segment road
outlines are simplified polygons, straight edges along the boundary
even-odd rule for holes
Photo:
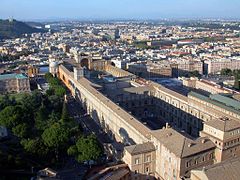
[[[67,103],[68,105],[68,109],[70,114],[83,128],[83,133],[87,135],[94,134],[95,134],[99,141],[104,147],[106,155],[109,157],[113,157],[114,162],[115,161],[117,161],[121,158],[121,154],[123,149],[123,145],[114,141],[109,137],[107,133],[103,131],[101,127],[91,118],[81,106],[80,102],[79,102],[72,97],[73,96],[68,95],[68,99]],[[114,152],[114,156],[113,154]]]

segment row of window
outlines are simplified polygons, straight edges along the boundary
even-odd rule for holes
[[[145,167],[144,172],[144,173],[148,174],[150,171],[149,167]],[[139,170],[138,169],[134,171],[135,175],[139,173]]]
[[[240,129],[236,130],[230,133],[230,135],[240,134],[238,133],[240,133]]]
[[[153,98],[151,101],[147,100],[143,101],[145,102],[139,101],[138,104],[135,102],[130,102],[132,103],[126,102],[126,105],[125,103],[126,107],[132,107],[130,106],[135,107],[136,106],[149,105],[147,104],[153,105]]]
[[[149,155],[145,157],[145,162],[144,160],[145,163],[150,162],[151,162],[151,155]],[[134,163],[136,165],[140,164],[140,158],[135,158]]]
[[[185,113],[190,113],[192,115],[198,118],[199,116],[199,112],[195,112],[198,110],[191,110],[188,112],[187,108],[185,106],[185,109],[182,105],[180,109],[183,111],[179,111],[178,109],[174,109],[174,108],[170,106],[172,105],[165,103],[167,102],[161,102],[161,100],[158,104],[163,108],[167,109],[165,110],[170,110],[171,112],[172,113],[176,115],[185,116],[184,118],[186,118],[186,114]],[[205,117],[203,114],[199,117],[203,120],[208,121],[210,117]]]
[[[233,116],[239,118],[240,116],[235,113],[228,111],[225,109],[219,107],[210,103],[208,103],[204,101],[202,101],[197,98],[192,97],[190,97],[194,100],[209,107],[213,108],[217,110]],[[158,93],[157,96],[157,97],[166,102],[169,104],[170,102],[169,98],[168,100],[167,97],[163,97],[161,94],[161,97]],[[178,104],[173,101],[172,100],[172,105],[176,106],[176,108]],[[185,111],[187,111],[187,108],[182,106],[180,108]],[[191,115],[193,112],[194,111],[190,111]],[[197,113],[195,113],[195,116],[197,116]],[[200,118],[203,119],[203,117]]]
[[[226,142],[225,141],[224,146],[226,146],[232,145],[238,142],[240,142],[240,138],[238,138],[233,140],[232,140],[228,142]]]
[[[191,160],[186,162],[186,168],[188,168],[192,166],[194,166],[200,163],[202,163],[208,160],[214,159],[214,153],[211,153],[211,154],[204,156],[200,158],[195,158],[197,159]]]

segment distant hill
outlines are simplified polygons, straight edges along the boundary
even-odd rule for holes
[[[0,20],[0,39],[10,38],[14,38],[19,37],[24,34],[34,33],[39,32],[43,32],[46,30],[40,29],[38,29],[30,26],[23,22],[18,21],[14,20]]]

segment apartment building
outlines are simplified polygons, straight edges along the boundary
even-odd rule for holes
[[[212,74],[219,73],[222,69],[226,69],[227,68],[232,70],[239,69],[240,69],[240,60],[238,59],[217,59],[215,60],[208,60],[204,61],[204,67],[206,74]]]

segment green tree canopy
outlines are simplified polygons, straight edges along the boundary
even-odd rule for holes
[[[221,70],[221,75],[232,76],[232,70],[230,69],[226,68]]]
[[[48,113],[46,108],[43,104],[36,113],[35,116],[35,127],[39,130],[45,130],[48,126]]]
[[[69,138],[69,129],[67,128],[63,125],[59,123],[55,123],[52,125],[43,132],[42,137],[44,143],[47,147],[52,148],[58,148],[63,145],[64,145],[68,142]]]
[[[65,122],[67,122],[69,119],[69,115],[66,103],[64,101],[63,105],[61,119]]]
[[[16,126],[21,123],[21,120],[22,110],[20,106],[8,106],[4,108],[0,113],[0,125],[6,126],[7,128],[11,128]]]
[[[1,97],[0,100],[0,110],[4,109],[5,107],[15,105],[16,103],[16,101],[14,97],[11,98],[7,95],[5,95]]]
[[[49,150],[43,143],[41,139],[39,138],[35,138],[37,139],[23,139],[21,140],[21,144],[26,151],[27,152],[31,154],[40,156],[43,157],[41,156],[46,156],[48,154]]]
[[[189,76],[192,77],[201,77],[200,73],[198,72],[200,71],[194,70],[196,71],[189,72]]]
[[[25,123],[21,123],[23,124],[18,124],[18,125],[12,128],[13,134],[18,137],[23,138],[27,137],[28,135],[28,128],[29,128],[27,124]]]
[[[78,162],[82,162],[88,160],[96,160],[101,156],[102,152],[102,150],[97,140],[96,136],[92,135],[85,137],[83,136],[79,138],[76,144],[77,145],[71,146],[68,150],[68,154],[76,157],[76,159]]]

